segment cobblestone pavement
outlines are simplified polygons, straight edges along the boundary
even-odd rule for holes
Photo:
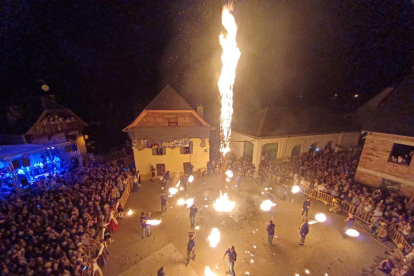
[[[385,256],[386,245],[380,243],[362,231],[358,238],[343,238],[341,232],[344,226],[345,216],[328,212],[328,207],[312,199],[309,218],[313,219],[316,214],[321,212],[327,215],[327,222],[310,225],[310,232],[303,247],[299,246],[299,226],[301,222],[301,208],[304,196],[299,194],[291,195],[285,203],[281,199],[280,186],[271,182],[267,187],[274,192],[276,205],[270,214],[260,210],[260,204],[265,200],[264,189],[253,180],[247,178],[242,181],[242,192],[237,192],[234,181],[228,184],[229,199],[236,202],[236,206],[232,213],[217,213],[212,205],[219,194],[218,176],[207,176],[196,180],[189,186],[188,192],[180,191],[172,198],[168,198],[168,211],[162,214],[159,195],[165,191],[163,182],[143,181],[141,190],[130,197],[124,210],[132,209],[133,215],[119,220],[120,228],[114,235],[115,241],[109,248],[109,262],[103,271],[105,276],[126,275],[155,275],[161,264],[166,268],[166,275],[196,275],[202,276],[207,265],[218,275],[225,275],[228,268],[227,261],[222,258],[225,251],[229,246],[234,245],[238,256],[235,269],[237,275],[309,275],[334,275],[383,275],[377,269],[378,264]],[[196,232],[196,259],[185,268],[186,246],[188,239],[188,231],[194,231],[190,228],[189,211],[186,207],[177,205],[178,198],[195,198],[195,203],[200,210],[195,222],[199,228]],[[162,219],[162,223],[151,228],[152,236],[142,239],[142,230],[139,221],[141,211],[147,212],[152,208],[152,219]],[[214,227],[219,229],[222,239],[216,248],[211,248],[207,239]],[[269,220],[273,220],[276,225],[273,247],[268,245],[266,228]],[[170,244],[178,250],[173,257],[161,254]],[[179,266],[180,258],[178,252],[181,256],[182,270]],[[357,222],[356,227],[362,227]]]

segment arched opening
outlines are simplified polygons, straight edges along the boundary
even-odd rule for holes
[[[251,160],[252,160],[254,148],[254,144],[250,141],[244,141],[244,145],[243,156],[249,158]]]
[[[279,143],[271,143],[263,145],[262,150],[262,158],[263,158],[267,161],[271,160],[275,160],[277,158],[278,144]]]
[[[309,153],[317,151],[319,151],[319,148],[317,143],[316,142],[312,144],[311,145],[309,148]]]
[[[324,148],[325,150],[328,149],[333,149],[334,145],[333,141],[329,141],[325,146]]]
[[[291,156],[294,157],[292,156],[296,156],[300,154],[302,150],[302,146],[299,144],[298,144],[294,146],[291,152]]]

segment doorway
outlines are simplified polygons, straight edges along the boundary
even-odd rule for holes
[[[190,171],[191,173],[190,169],[191,163],[189,162],[185,162],[183,163],[184,169],[184,174],[186,175],[190,175]]]
[[[157,176],[164,176],[166,171],[165,170],[165,164],[156,164]]]

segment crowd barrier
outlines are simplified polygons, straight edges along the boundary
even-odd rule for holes
[[[301,188],[304,194],[311,198],[318,200],[326,204],[333,205],[333,199],[337,200],[340,204],[342,211],[353,214],[356,218],[369,224],[371,224],[371,219],[373,214],[355,206],[345,201],[343,201],[331,195],[318,191],[307,186]],[[398,231],[394,225],[388,224],[388,236],[396,245],[401,244],[403,245],[405,249],[410,250],[413,248],[401,232]],[[272,175],[274,176],[267,178],[275,180],[280,183],[287,184],[291,189],[294,185],[294,180],[283,177],[284,176]]]

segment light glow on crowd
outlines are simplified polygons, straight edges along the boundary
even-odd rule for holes
[[[222,17],[222,24],[228,33],[224,34],[221,34],[219,38],[223,51],[221,58],[223,64],[221,74],[218,83],[218,85],[221,97],[221,110],[220,123],[221,139],[220,152],[225,156],[230,150],[231,125],[233,110],[233,89],[235,78],[237,64],[241,54],[240,50],[237,47],[236,39],[237,27],[234,16],[230,13],[233,11],[233,4],[232,3],[223,6]]]

